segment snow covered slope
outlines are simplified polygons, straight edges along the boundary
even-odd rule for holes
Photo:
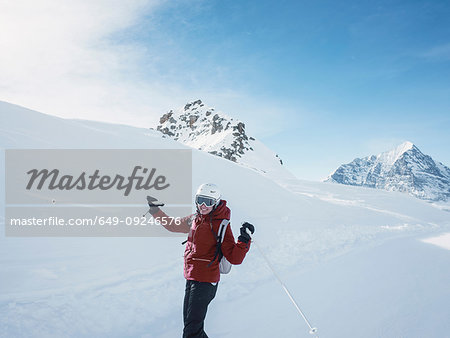
[[[230,274],[222,277],[216,299],[210,305],[205,328],[211,337],[310,337],[306,326],[268,268],[258,249],[263,251],[291,291],[310,320],[325,337],[445,337],[450,330],[450,314],[449,273],[450,251],[418,241],[450,230],[450,213],[435,208],[421,200],[399,193],[358,187],[284,178],[276,182],[234,162],[193,149],[193,193],[198,185],[204,182],[213,182],[219,185],[232,210],[231,225],[236,236],[239,231],[239,224],[246,219],[256,225],[253,246],[243,264],[233,268]],[[184,283],[182,275],[183,247],[179,238],[17,238],[4,236],[4,170],[0,174],[0,314],[0,337],[26,336],[31,337],[178,337],[182,329],[182,306]],[[2,152],[6,148],[182,148],[186,146],[148,130],[96,122],[61,119],[0,102],[0,145]]]
[[[225,114],[205,105],[200,99],[187,104],[183,107],[176,110],[171,110],[160,118],[160,123],[156,129],[165,135],[186,145],[238,163],[253,169],[261,173],[274,177],[293,178],[294,176],[286,169],[282,165],[282,160],[272,151],[253,137],[247,135],[245,131],[245,124]]]
[[[357,158],[350,163],[342,165],[326,179],[326,181],[350,185],[363,186],[394,191],[405,192],[422,199],[430,201],[447,201],[450,196],[450,169],[441,163],[434,160],[429,156],[424,154],[411,142],[405,142],[393,150],[379,154],[366,157],[361,159]]]

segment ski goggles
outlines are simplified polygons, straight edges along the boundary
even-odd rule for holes
[[[206,196],[197,195],[195,201],[198,206],[199,206],[203,204],[207,207],[210,207],[215,205],[217,201],[216,199],[209,197],[204,197]]]

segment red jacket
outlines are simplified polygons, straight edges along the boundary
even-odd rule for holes
[[[189,233],[184,256],[184,275],[186,279],[202,282],[218,282],[220,279],[219,262],[217,258],[209,267],[208,265],[214,258],[216,251],[216,240],[211,230],[211,225],[215,234],[217,234],[219,226],[223,219],[230,220],[230,210],[226,205],[226,200],[221,200],[220,205],[209,214],[203,215],[198,213],[190,216],[184,217],[179,225],[172,222],[166,225],[162,223],[165,228],[172,232]],[[235,242],[230,226],[227,227],[221,247],[223,254],[231,264],[241,264],[250,247],[250,243]],[[165,213],[160,210],[153,216],[157,220],[162,217],[168,217]]]

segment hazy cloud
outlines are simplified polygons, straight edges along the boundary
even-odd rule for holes
[[[30,0],[0,1],[0,99],[58,116],[100,120],[146,127],[154,125],[161,114],[172,108],[183,106],[189,100],[202,99],[205,103],[234,117],[243,119],[254,133],[261,135],[277,133],[285,127],[286,121],[278,116],[289,110],[267,99],[248,96],[234,79],[240,69],[225,69],[207,56],[198,56],[173,42],[171,35],[178,32],[161,32],[157,21],[160,10],[172,10],[179,2],[159,0],[59,0]],[[152,38],[151,43],[133,34],[143,32]],[[200,6],[204,2],[193,2]]]
[[[444,44],[436,46],[430,49],[421,55],[424,58],[433,60],[438,61],[446,60],[450,60],[450,43],[446,43],[448,44]]]
[[[161,2],[156,0],[149,1],[137,0],[122,1],[98,0],[26,1],[2,1],[0,13],[0,90],[0,99],[61,116],[97,119],[136,124],[150,120],[151,110],[160,108],[168,104],[163,100],[171,94],[166,87],[151,82],[145,82],[139,75],[139,65],[146,56],[146,49],[139,44],[125,43],[118,43],[113,35],[133,25],[141,16],[157,9]]]

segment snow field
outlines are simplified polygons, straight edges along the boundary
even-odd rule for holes
[[[255,240],[285,282],[312,323],[319,328],[319,337],[444,337],[449,331],[449,251],[419,240],[450,231],[450,213],[403,194],[370,189],[264,175],[226,160],[193,149],[193,194],[200,183],[213,182],[219,185],[232,211],[231,226],[237,238],[241,221],[248,221],[256,225]],[[17,238],[0,236],[0,337],[179,337],[182,329],[182,304],[184,291],[182,238]],[[308,329],[254,246],[242,265],[233,267],[232,272],[222,277],[216,299],[211,303],[205,328],[211,337],[309,337]],[[0,142],[1,148],[153,148],[164,149],[185,147],[150,130],[85,121],[63,120],[0,102],[1,129]],[[0,208],[0,231],[4,235],[4,209]],[[4,191],[3,171],[0,176],[0,190]],[[0,164],[4,166],[3,149]],[[3,192],[0,198],[4,206]]]

